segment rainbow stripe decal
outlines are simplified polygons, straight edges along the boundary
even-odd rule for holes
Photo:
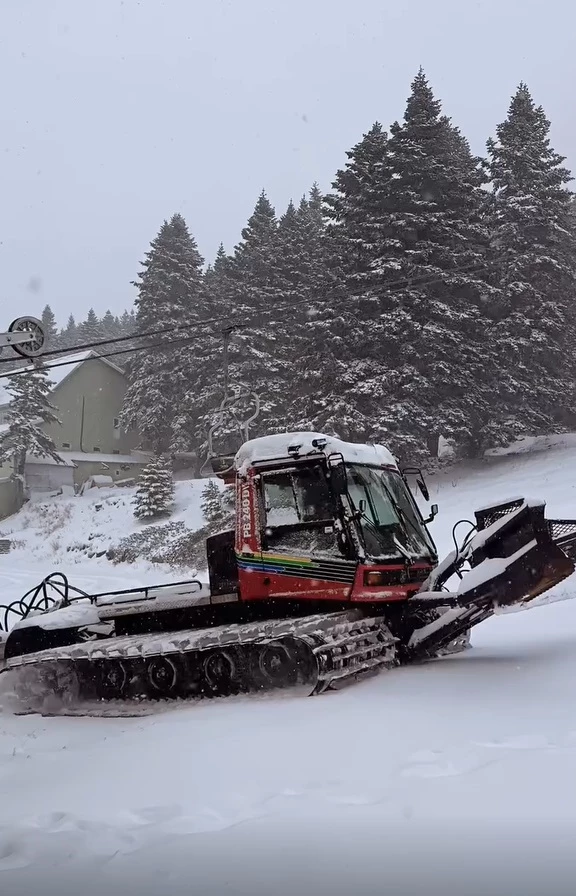
[[[236,554],[238,567],[243,570],[294,577],[336,582],[348,585],[353,585],[357,566],[355,562],[297,557],[281,554],[263,552],[258,554]]]

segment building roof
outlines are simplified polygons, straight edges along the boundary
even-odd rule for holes
[[[106,364],[113,369],[122,374],[125,374],[123,370],[108,359],[99,355],[92,350],[85,350],[83,352],[47,359],[48,375],[49,381],[53,383],[52,392],[66,379],[76,371],[82,363],[90,359],[97,359]],[[0,381],[0,407],[9,404],[11,397],[11,393],[6,388],[8,381],[5,377],[8,372],[2,371]],[[57,364],[62,361],[66,361],[65,365],[50,368],[50,364]],[[19,369],[29,371],[34,371],[34,366]]]
[[[74,462],[70,459],[63,456],[65,453],[59,453],[62,459],[63,463],[58,464],[55,460],[50,457],[45,456],[27,455],[26,458],[26,465],[43,465],[73,467],[75,466]]]
[[[105,454],[97,452],[65,451],[57,449],[57,453],[64,463],[65,466],[76,466],[80,463],[102,463],[108,466],[113,465],[129,465],[148,464],[151,455],[148,453],[138,452],[128,455]],[[63,466],[48,456],[39,456],[27,455],[26,464]]]

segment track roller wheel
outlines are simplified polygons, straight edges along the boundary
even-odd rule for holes
[[[252,658],[251,670],[256,686],[267,689],[274,689],[294,686],[298,680],[298,671],[297,658],[292,652],[287,645],[281,642],[274,642],[255,646]]]
[[[209,652],[202,664],[203,679],[207,691],[214,696],[226,696],[239,692],[240,668],[238,659],[231,650],[217,649]]]
[[[158,656],[147,661],[146,666],[146,676],[152,692],[152,695],[161,698],[169,698],[177,696],[180,689],[180,676],[178,667],[174,660],[168,657],[162,656]]]
[[[97,689],[98,697],[105,700],[115,699],[119,699],[125,696],[129,678],[126,667],[121,660],[109,660],[102,663],[98,671],[97,682]]]

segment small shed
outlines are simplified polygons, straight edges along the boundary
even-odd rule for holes
[[[58,463],[51,458],[26,456],[25,473],[26,486],[30,491],[39,492],[45,491],[50,492],[67,487],[74,488],[74,475],[75,465],[71,460],[63,458],[63,463]]]
[[[79,488],[89,479],[96,476],[109,476],[114,483],[129,478],[138,479],[143,469],[150,460],[150,454],[142,452],[135,452],[129,455],[107,454],[96,452],[64,451],[59,449],[58,453],[63,463],[58,463],[52,458],[27,456],[25,467],[26,486],[32,492],[50,492],[64,487]]]

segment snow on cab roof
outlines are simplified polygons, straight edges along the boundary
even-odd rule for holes
[[[58,387],[63,381],[68,376],[77,369],[79,365],[91,358],[99,358],[102,362],[107,364],[122,373],[121,368],[92,350],[86,350],[80,353],[76,353],[59,356],[46,359],[48,381],[52,384],[52,390]],[[10,371],[2,371],[3,377],[0,381],[0,407],[9,404],[12,399],[12,394],[8,391],[6,387],[9,381],[6,377]],[[32,371],[36,368],[32,365],[18,370]],[[51,363],[53,366],[61,362],[67,362],[59,366],[50,367]]]
[[[389,450],[383,446],[346,442],[334,437],[315,432],[292,432],[272,435],[250,440],[241,447],[235,457],[235,467],[241,474],[246,472],[248,466],[259,461],[289,458],[289,447],[299,445],[299,454],[318,453],[318,448],[312,444],[314,440],[326,440],[324,451],[327,455],[333,452],[342,454],[345,461],[351,463],[387,466],[397,468],[397,462]]]

